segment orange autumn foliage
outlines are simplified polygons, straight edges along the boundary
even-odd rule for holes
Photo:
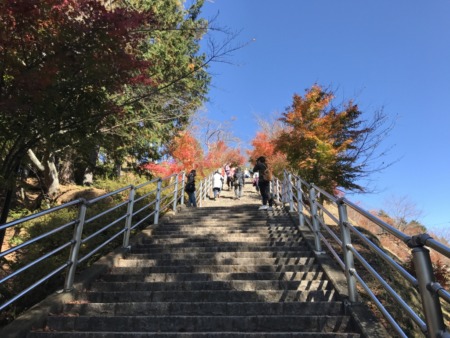
[[[272,135],[262,132],[258,132],[255,137],[251,142],[253,149],[247,152],[250,158],[250,161],[252,164],[256,164],[256,159],[261,156],[266,157],[266,160],[276,177],[282,177],[283,170],[288,167],[287,159],[285,154],[275,149],[275,140]]]

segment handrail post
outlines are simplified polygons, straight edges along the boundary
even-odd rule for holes
[[[173,194],[174,201],[173,202],[173,212],[175,213],[177,212],[177,208],[178,190],[178,175],[177,173],[175,180],[175,184]]]
[[[186,177],[184,170],[182,173],[181,190],[181,195],[180,204],[183,205],[184,205],[185,191],[185,175]]]
[[[288,171],[284,170],[283,175],[283,183],[281,195],[282,195],[282,200],[283,204],[286,203],[286,194],[287,178],[287,172]]]
[[[161,194],[162,180],[163,179],[159,178],[157,184],[157,194],[156,198],[155,209],[154,224],[157,225],[159,221],[160,210],[161,202]]]
[[[280,195],[281,197],[280,190],[281,190],[280,187],[280,181],[278,178],[276,181],[276,185],[277,201],[280,202],[281,202]]]
[[[290,172],[288,175],[288,182],[289,202],[289,211],[292,212],[294,211],[293,202],[294,204],[293,197],[292,179],[292,175]]]
[[[270,182],[269,183],[270,199],[271,197],[274,202],[277,197],[276,197],[278,193],[277,188],[277,182],[278,182],[277,178],[273,176]]]
[[[274,195],[274,180],[276,179],[272,178],[269,182],[269,199],[273,199]]]
[[[134,205],[135,194],[136,188],[133,186],[131,186],[128,203],[127,210],[127,215],[125,225],[125,229],[123,241],[123,248],[128,248],[129,244],[130,235],[131,231],[131,227],[133,215]]]
[[[304,227],[305,222],[304,217],[303,210],[304,208],[303,203],[303,199],[301,187],[301,181],[299,180],[296,181],[297,197],[297,203],[298,209],[299,223],[301,227]]]
[[[313,227],[315,246],[315,250],[317,254],[319,254],[323,253],[322,250],[320,236],[320,228],[318,218],[317,206],[315,189],[313,184],[311,184],[310,194],[309,198],[310,200],[310,204],[311,218]]]
[[[427,337],[441,337],[443,332],[445,332],[445,328],[441,306],[438,294],[430,287],[435,281],[429,250],[423,246],[426,239],[430,238],[430,236],[426,234],[417,236],[413,236],[411,241],[407,245],[412,248],[412,256],[417,279],[419,292],[422,300],[422,307],[424,312],[425,320],[427,324]]]
[[[344,262],[345,266],[345,272],[350,302],[358,302],[358,296],[356,288],[356,280],[355,276],[351,273],[354,269],[354,260],[353,253],[348,249],[352,245],[351,240],[351,235],[350,230],[348,226],[348,218],[347,209],[341,198],[338,202],[339,223],[342,243],[343,257]]]
[[[198,206],[201,207],[202,207],[203,191],[203,181],[200,181],[199,194],[197,195],[200,195],[195,197],[198,198]]]
[[[73,289],[74,279],[78,261],[79,251],[81,244],[81,240],[86,217],[87,205],[86,201],[83,199],[81,199],[81,203],[79,209],[77,222],[75,226],[73,236],[69,259],[69,269],[66,276],[65,280],[64,291],[68,292]]]

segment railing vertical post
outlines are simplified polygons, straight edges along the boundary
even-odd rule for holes
[[[318,211],[316,199],[316,193],[313,184],[311,184],[310,195],[309,197],[310,201],[311,221],[312,221],[314,236],[315,246],[315,250],[317,254],[323,253],[322,252],[320,236],[320,229],[318,217]]]
[[[299,178],[296,182],[297,198],[297,204],[299,220],[299,223],[301,227],[304,227],[305,222],[304,218],[303,209],[304,209],[303,204],[303,200],[301,186],[301,182]]]
[[[127,210],[127,215],[125,225],[126,231],[125,229],[123,243],[123,248],[127,248],[129,244],[130,235],[131,231],[131,227],[133,215],[134,205],[135,194],[136,188],[133,186],[131,186],[128,203]]]
[[[273,179],[269,181],[269,198],[272,198],[273,200],[274,194],[274,180],[276,179],[272,178]]]
[[[270,190],[269,188],[270,194],[270,199],[271,197],[273,201],[274,200],[276,199],[276,181],[277,181],[275,177],[273,177],[269,184]]]
[[[154,223],[155,225],[158,224],[159,220],[160,211],[161,203],[161,196],[162,184],[162,180],[163,179],[159,178],[157,184],[157,193],[155,207]]]
[[[79,209],[78,216],[78,220],[75,226],[70,253],[69,262],[69,269],[66,276],[65,280],[64,291],[69,291],[73,289],[73,285],[78,261],[79,251],[81,244],[81,240],[86,217],[87,205],[86,200],[82,199]]]
[[[280,181],[278,178],[276,181],[276,197],[278,202],[281,202],[280,195],[281,197],[280,189],[281,191],[280,186]]]
[[[213,177],[209,176],[205,178],[205,185],[206,183],[205,192],[205,199],[210,196],[211,196],[212,186],[212,178]]]
[[[409,242],[408,246],[413,247],[412,256],[415,270],[418,282],[418,287],[422,302],[422,307],[424,312],[425,320],[427,324],[427,337],[441,337],[441,333],[445,331],[445,326],[443,320],[443,315],[440,303],[439,297],[430,286],[435,280],[429,250],[423,247],[424,243],[431,236],[425,235],[413,236],[412,246]]]
[[[198,198],[198,206],[201,207],[202,207],[203,191],[203,181],[200,181],[199,194],[197,195],[200,195],[195,197]]]
[[[356,287],[356,280],[355,276],[351,273],[354,269],[354,260],[353,253],[349,250],[349,246],[351,246],[351,235],[350,230],[348,227],[348,220],[347,209],[341,198],[338,202],[338,208],[341,238],[342,242],[343,258],[345,266],[345,272],[350,302],[357,302],[358,299]]]
[[[182,172],[181,190],[181,197],[180,204],[183,205],[184,205],[185,189],[184,190],[185,186],[185,172]]]
[[[292,175],[290,172],[288,175],[288,182],[289,186],[288,190],[289,194],[289,207],[290,212],[293,212],[294,210],[294,203],[293,194],[292,179]]]
[[[174,200],[173,203],[173,212],[175,213],[177,212],[177,208],[178,192],[178,173],[175,177],[175,183],[173,195]]]
[[[286,194],[287,178],[287,174],[286,170],[284,170],[283,175],[283,182],[281,194],[282,196],[282,200],[283,204],[286,203],[287,197],[286,199]]]

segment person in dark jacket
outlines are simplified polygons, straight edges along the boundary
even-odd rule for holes
[[[258,172],[258,185],[262,198],[262,206],[258,210],[272,210],[273,200],[270,193],[270,181],[264,180],[264,173],[268,166],[266,162],[266,157],[262,156],[257,159],[256,164],[253,169],[253,173]]]
[[[188,206],[197,207],[195,190],[196,192],[195,182],[196,170],[191,170],[187,178],[187,182],[185,186],[185,191],[187,192],[188,196]]]

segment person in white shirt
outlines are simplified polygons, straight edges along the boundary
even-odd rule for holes
[[[213,183],[214,201],[215,199],[220,197],[220,193],[223,185],[224,179],[224,177],[220,174],[218,170],[216,170],[213,176]]]

